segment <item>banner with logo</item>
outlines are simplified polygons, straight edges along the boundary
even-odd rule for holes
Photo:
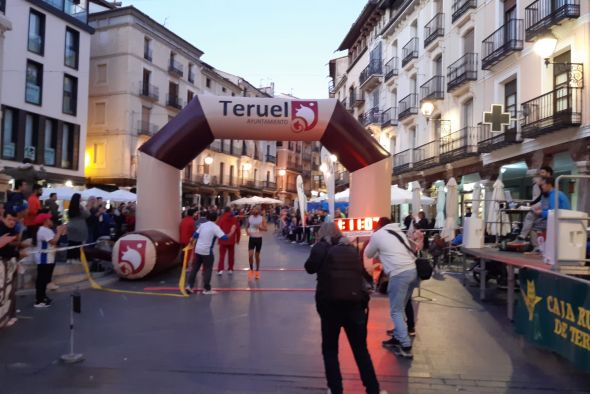
[[[571,361],[580,368],[590,371],[590,282],[574,278],[524,268],[519,271],[521,293],[516,308],[515,320],[516,330],[530,340],[560,354]]]
[[[16,310],[15,306],[16,298],[15,294],[17,283],[17,269],[18,267],[16,262],[13,258],[11,261],[4,261],[0,260],[0,328],[4,326],[14,315]]]

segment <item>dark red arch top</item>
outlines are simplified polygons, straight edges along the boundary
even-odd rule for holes
[[[338,160],[348,171],[352,172],[389,157],[388,153],[346,109],[339,101],[334,99],[316,100],[292,100],[261,98],[196,96],[182,111],[150,139],[139,148],[140,151],[181,170],[185,167],[217,138],[251,139],[260,140],[311,140],[319,140]],[[292,130],[307,127],[310,134],[303,132]],[[310,108],[317,108],[315,114]]]

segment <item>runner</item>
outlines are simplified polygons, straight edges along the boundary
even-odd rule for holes
[[[265,218],[259,214],[258,206],[251,209],[251,214],[248,219],[248,223],[246,231],[249,237],[248,250],[250,270],[248,274],[249,279],[255,278],[260,280],[260,253],[262,245],[262,232],[267,231],[267,223]],[[254,272],[253,262],[254,258],[254,253],[256,258],[256,272]]]

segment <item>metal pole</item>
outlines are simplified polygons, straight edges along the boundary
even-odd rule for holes
[[[71,364],[80,362],[84,360],[84,356],[82,354],[78,354],[74,353],[74,303],[75,305],[74,297],[73,293],[70,297],[71,301],[70,316],[70,353],[62,355],[61,358],[62,362],[67,364]]]

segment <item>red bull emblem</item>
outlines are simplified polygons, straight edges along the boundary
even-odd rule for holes
[[[145,262],[145,256],[147,243],[146,240],[126,240],[122,239],[119,243],[118,258],[118,263],[122,276],[127,276],[139,273],[144,268]]]
[[[291,128],[293,132],[298,133],[311,130],[315,127],[318,121],[318,105],[317,101],[301,101],[295,100],[291,102]]]

